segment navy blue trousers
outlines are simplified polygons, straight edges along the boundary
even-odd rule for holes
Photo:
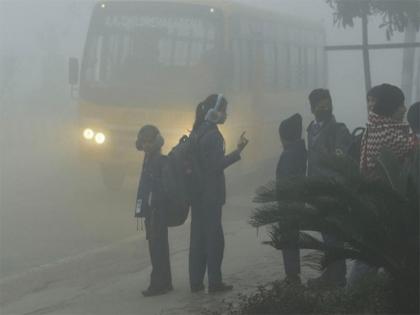
[[[222,282],[222,275],[221,268],[224,252],[225,240],[222,225],[222,205],[212,204],[198,204],[192,206],[191,216],[192,214],[191,223],[190,248],[189,257],[189,271],[191,288],[196,288],[203,285],[204,277],[207,269],[209,287],[216,286]]]

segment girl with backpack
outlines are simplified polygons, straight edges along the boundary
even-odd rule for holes
[[[192,200],[191,215],[191,226],[189,264],[190,286],[192,293],[204,291],[204,277],[207,269],[208,281],[208,293],[214,293],[232,290],[233,286],[225,284],[222,280],[221,266],[224,252],[224,237],[222,225],[222,208],[226,200],[226,191],[224,169],[228,167],[241,159],[241,153],[248,143],[243,133],[240,138],[236,150],[229,154],[225,155],[225,141],[217,125],[225,123],[227,116],[227,100],[221,95],[212,95],[197,106],[196,117],[192,132],[197,138],[197,151],[202,173],[202,184],[201,192]]]

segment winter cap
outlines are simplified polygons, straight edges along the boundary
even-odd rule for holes
[[[400,106],[404,105],[405,97],[401,89],[395,86],[388,84],[383,84],[378,87],[377,100],[373,108],[373,112],[381,116],[390,117],[397,111]]]
[[[139,131],[137,136],[136,147],[139,151],[142,151],[144,142],[154,142],[156,147],[160,147],[163,146],[163,139],[160,135],[160,131],[159,130],[156,126],[152,125],[144,125]]]
[[[279,133],[281,138],[288,141],[293,141],[301,139],[302,135],[302,116],[299,114],[294,114],[294,115],[282,121],[279,127]]]
[[[375,86],[370,89],[367,94],[367,97],[372,97],[376,99],[378,98],[378,93],[379,95],[381,86],[379,85],[380,86]]]
[[[157,127],[153,125],[145,125],[139,130],[137,138],[142,141],[153,141],[160,132],[159,131]]]

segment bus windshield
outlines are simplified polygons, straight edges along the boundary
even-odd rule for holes
[[[153,93],[157,90],[168,89],[173,93],[191,90],[191,84],[198,84],[197,90],[206,86],[208,90],[217,81],[214,73],[222,48],[223,39],[222,16],[212,8],[194,5],[178,4],[140,3],[128,2],[109,4],[105,6],[98,6],[92,18],[90,30],[87,39],[84,59],[82,65],[81,93],[87,94],[93,97],[98,95],[98,91],[106,89],[114,95],[131,93],[131,99],[135,100],[133,93],[144,96]]]

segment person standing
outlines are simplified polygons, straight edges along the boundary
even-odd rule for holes
[[[135,217],[145,219],[146,237],[148,242],[152,268],[149,287],[141,293],[146,297],[149,297],[164,294],[173,290],[171,274],[167,223],[165,215],[166,203],[161,180],[161,173],[166,157],[161,152],[164,141],[157,127],[150,125],[146,125],[140,129],[136,143],[137,150],[145,152],[142,171],[138,189]]]
[[[373,109],[376,103],[378,98],[378,94],[380,89],[380,86],[374,86],[368,91],[366,99],[367,101],[367,108],[369,114]]]
[[[416,136],[418,140],[419,143],[420,141],[420,102],[416,102],[416,103],[412,105],[409,109],[407,113],[407,120],[409,124],[411,129]]]
[[[360,166],[361,172],[367,176],[373,175],[376,167],[377,159],[382,149],[386,148],[393,152],[401,161],[414,149],[416,141],[415,136],[410,133],[410,129],[408,124],[403,122],[407,110],[405,106],[405,98],[403,92],[398,87],[388,84],[381,84],[377,96],[377,101],[369,115],[368,120],[367,128],[362,140],[361,151],[361,162]]]
[[[193,293],[204,291],[204,277],[207,269],[208,281],[208,293],[214,293],[232,290],[233,286],[225,284],[222,279],[221,267],[224,253],[224,235],[222,225],[222,208],[226,200],[226,191],[224,170],[228,167],[241,159],[241,153],[248,143],[243,133],[240,138],[236,150],[225,156],[225,141],[217,126],[224,123],[227,117],[227,100],[221,95],[212,95],[197,106],[196,117],[192,132],[197,138],[197,152],[200,163],[203,178],[201,191],[192,201],[191,216],[191,228],[189,262],[190,288]]]
[[[395,154],[400,160],[402,164],[404,160],[414,149],[415,141],[413,135],[409,135],[409,126],[403,122],[406,111],[404,94],[398,87],[387,84],[383,84],[375,87],[375,93],[376,101],[373,105],[372,109],[369,113],[367,127],[362,139],[360,169],[362,174],[366,176],[377,176],[375,171],[378,158],[382,150],[386,148]],[[364,276],[377,272],[377,268],[368,265],[362,261],[356,260],[353,265],[349,278],[348,285],[350,287],[355,286]]]
[[[283,120],[279,127],[279,136],[283,147],[283,151],[278,162],[276,172],[276,180],[278,182],[292,176],[305,176],[307,168],[307,151],[305,146],[305,142],[302,138],[302,118],[300,114],[295,114],[287,119]],[[298,248],[299,228],[299,222],[291,222],[286,222],[288,230],[285,236],[285,240],[289,241],[291,245],[290,248],[282,250],[284,266],[286,275],[285,282],[289,284],[301,284],[300,273],[300,252]]]
[[[333,105],[329,90],[325,89],[317,89],[310,92],[309,99],[311,110],[315,119],[311,122],[307,129],[308,141],[308,167],[307,176],[337,176],[323,166],[322,160],[325,156],[333,154],[340,155],[346,154],[351,142],[351,136],[348,129],[344,123],[338,123],[333,114]],[[314,287],[322,287],[337,286],[342,287],[346,285],[346,267],[345,260],[341,260],[328,265],[326,269],[320,277],[308,280],[308,285]],[[343,242],[327,234],[322,234],[324,242],[333,246],[343,246]]]

